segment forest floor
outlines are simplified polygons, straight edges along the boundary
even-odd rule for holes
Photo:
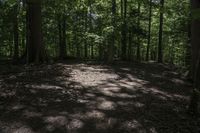
[[[189,97],[191,89],[189,84],[179,77],[180,75],[164,65],[153,63],[131,64],[119,62],[111,66],[94,63],[63,62],[48,65],[32,66],[24,66],[0,65],[0,133],[200,133],[200,119],[192,117],[187,114],[187,106],[189,102]]]

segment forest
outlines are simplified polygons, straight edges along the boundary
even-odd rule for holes
[[[0,0],[0,133],[200,133],[200,92],[200,0]]]

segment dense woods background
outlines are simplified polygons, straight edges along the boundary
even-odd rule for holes
[[[73,58],[90,59],[107,60],[112,63],[112,58],[133,61],[158,60],[159,62],[163,62],[185,67],[188,67],[189,62],[188,59],[190,48],[188,36],[190,21],[189,22],[190,13],[189,9],[190,5],[188,0],[180,1],[161,1],[161,2],[154,0],[150,1],[146,0],[137,0],[131,1],[123,0],[101,1],[87,0],[65,1],[45,1],[47,0],[30,2],[9,0],[7,1],[3,0],[1,3],[1,46],[1,58],[11,58],[26,57],[25,54],[31,56],[34,48],[29,48],[28,46],[33,47],[31,43],[41,45],[44,47],[41,54],[45,54],[49,60],[55,58],[61,58],[69,57]],[[42,33],[40,34],[42,35],[36,34],[37,38],[32,40],[32,32]],[[34,30],[41,29],[38,31]]]
[[[28,64],[34,64],[53,63],[57,61],[61,61],[75,59],[81,61],[98,61],[111,65],[115,62],[120,61],[124,61],[128,63],[144,63],[148,67],[149,63],[156,62],[177,72],[180,73],[179,78],[183,78],[185,82],[190,82],[190,91],[189,89],[190,101],[186,107],[189,113],[193,115],[198,115],[199,111],[200,81],[200,0],[0,0],[0,62],[10,61],[13,65]]]

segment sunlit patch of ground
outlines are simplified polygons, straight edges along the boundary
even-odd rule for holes
[[[200,127],[198,118],[191,118],[186,112],[190,93],[190,89],[184,80],[180,79],[178,74],[157,64],[130,64],[122,63],[112,66],[92,65],[81,63],[57,63],[59,64],[36,66],[22,66],[19,68],[15,66],[16,71],[8,72],[0,72],[0,133],[89,133],[174,133],[198,133]]]

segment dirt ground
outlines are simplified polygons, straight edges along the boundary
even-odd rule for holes
[[[179,74],[164,66],[155,63],[141,64],[131,64],[119,62],[111,66],[94,63],[84,63],[67,62],[63,63],[57,63],[48,65],[32,66],[22,66],[0,65],[0,133],[200,133],[200,119],[191,117],[187,113],[187,107],[191,90],[190,85],[180,78]]]

